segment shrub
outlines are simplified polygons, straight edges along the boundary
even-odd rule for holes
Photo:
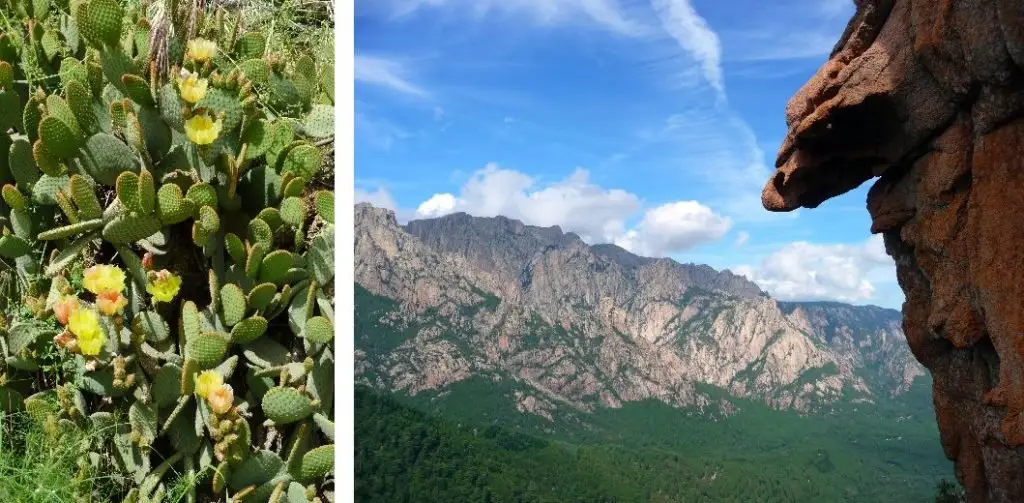
[[[333,462],[333,194],[323,182],[334,178],[321,147],[333,136],[333,62],[247,26],[242,13],[208,2],[91,0],[0,0],[0,309],[0,413],[23,411],[36,423],[56,431],[102,432],[110,450],[88,441],[75,453],[77,467],[107,476],[129,502],[161,501],[165,495],[183,491],[183,501],[322,501],[330,491]],[[88,483],[64,487],[85,502],[99,497]]]

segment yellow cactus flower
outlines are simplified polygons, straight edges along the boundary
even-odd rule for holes
[[[198,74],[192,73],[182,68],[181,74],[178,80],[178,85],[180,93],[182,99],[189,103],[195,104],[202,100],[205,96],[207,91],[208,83],[207,79],[201,79]]]
[[[186,134],[189,140],[199,145],[207,145],[213,143],[219,135],[222,127],[222,121],[219,119],[215,121],[207,115],[196,115],[187,120],[184,125]]]
[[[106,338],[99,322],[99,317],[97,313],[90,309],[77,309],[69,316],[68,323],[69,330],[76,336],[78,347],[82,355],[93,356],[98,355],[101,351],[106,341]]]
[[[200,38],[188,41],[187,46],[187,56],[192,60],[200,63],[205,62],[214,58],[217,52],[217,46],[215,42]]]
[[[203,398],[207,398],[212,392],[223,385],[223,379],[221,375],[214,371],[208,370],[200,373],[195,379],[195,394]]]
[[[210,392],[206,397],[208,404],[213,412],[218,415],[222,415],[228,412],[233,405],[234,398],[232,386],[223,384]]]
[[[101,313],[107,316],[113,316],[122,312],[128,301],[120,292],[104,292],[97,295],[96,300],[96,306]]]
[[[92,266],[84,271],[83,286],[89,291],[97,295],[106,292],[116,292],[120,293],[125,288],[125,273],[119,268],[115,266],[102,264]]]
[[[66,296],[55,304],[53,308],[55,316],[58,321],[61,325],[67,325],[70,315],[78,309],[81,305],[79,299],[74,296]]]
[[[180,288],[182,282],[181,277],[173,274],[165,269],[158,272],[149,272],[149,282],[147,285],[147,292],[151,294],[155,302],[170,302],[177,294]]]

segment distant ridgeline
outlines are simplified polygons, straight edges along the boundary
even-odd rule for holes
[[[557,228],[537,228],[504,218],[477,218],[459,214],[399,226],[392,213],[363,204],[356,206],[355,259],[358,501],[858,501],[933,501],[937,482],[952,475],[939,443],[930,394],[931,381],[907,349],[896,310],[831,303],[785,303],[775,301],[745,278],[704,266],[636,256],[614,245],[591,246]]]

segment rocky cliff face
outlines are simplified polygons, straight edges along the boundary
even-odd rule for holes
[[[759,399],[777,408],[810,411],[827,409],[839,399],[872,400],[902,393],[923,370],[905,347],[896,311],[836,304],[777,303],[745,278],[704,266],[640,257],[612,245],[589,246],[575,235],[556,228],[537,228],[504,218],[475,218],[461,213],[399,226],[391,212],[362,204],[355,211],[355,277],[357,284],[357,373],[360,381],[406,393],[437,392],[473,376],[524,383],[529,392],[516,397],[521,410],[546,417],[558,406],[585,411],[653,398],[678,406],[710,406],[711,399],[697,390],[697,383],[710,384],[741,397]]]
[[[934,376],[934,400],[943,446],[972,502],[1024,502],[1024,325],[1024,219],[1024,3],[1019,0],[859,0],[855,16],[828,61],[791,100],[785,115],[790,132],[779,153],[778,170],[763,190],[764,207],[777,212],[815,206],[874,177],[880,177],[869,192],[867,205],[873,220],[871,231],[883,234],[907,300],[904,306],[904,330],[912,352]]]

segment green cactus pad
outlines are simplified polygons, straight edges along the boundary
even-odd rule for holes
[[[250,290],[247,296],[247,304],[250,309],[257,310],[261,310],[267,307],[273,299],[275,294],[277,293],[276,285],[268,282],[257,285]]]
[[[157,193],[157,204],[156,208],[157,216],[164,225],[171,225],[179,223],[191,217],[194,212],[194,203],[184,197],[179,186],[169,183],[162,185]]]
[[[29,240],[33,239],[34,235],[33,230],[33,217],[29,210],[23,208],[21,209],[11,209],[10,216],[10,222],[16,236]]]
[[[249,278],[254,279],[258,277],[260,267],[261,267],[263,257],[265,256],[268,246],[264,243],[259,242],[252,245],[250,248],[245,268],[245,275]]]
[[[271,73],[271,69],[265,60],[261,59],[245,59],[237,67],[240,72],[255,85],[262,86],[268,85]]]
[[[321,153],[315,146],[308,144],[304,144],[291,148],[282,162],[282,166],[281,173],[292,173],[304,179],[309,180],[313,178],[319,170],[321,165]]]
[[[207,234],[212,234],[217,232],[220,227],[220,218],[216,210],[210,206],[202,206],[199,211],[199,218],[197,222]]]
[[[14,90],[14,70],[12,66],[9,62],[0,60],[0,90]]]
[[[318,104],[313,106],[310,112],[304,118],[302,124],[303,133],[308,137],[313,138],[327,138],[335,134],[334,123],[334,107],[330,105]]]
[[[242,108],[238,96],[233,92],[227,90],[210,87],[201,101],[195,106],[209,109],[217,115],[224,113],[224,120],[222,126],[222,134],[232,131],[240,125],[242,117]]]
[[[176,365],[168,363],[162,366],[157,372],[153,379],[152,392],[154,402],[158,407],[163,408],[168,407],[176,403],[181,395],[181,381],[182,369]]]
[[[305,202],[301,199],[297,197],[288,197],[283,200],[280,207],[281,218],[285,223],[294,228],[302,228],[306,218],[307,211]]]
[[[23,209],[27,206],[27,201],[25,197],[14,185],[7,184],[2,187],[2,196],[4,201],[10,206],[15,209]]]
[[[331,191],[324,190],[316,193],[314,200],[317,213],[321,218],[329,223],[334,223],[334,193]]]
[[[80,138],[76,131],[72,129],[63,121],[53,116],[46,116],[39,124],[38,134],[40,139],[44,144],[47,151],[59,159],[67,159],[73,157],[77,152],[80,145]]]
[[[29,138],[29,141],[34,143],[38,138],[38,127],[43,115],[41,109],[43,102],[34,96],[31,96],[28,100],[24,109],[22,120],[23,124],[23,129]]]
[[[130,211],[145,214],[139,198],[140,193],[139,188],[139,175],[132,172],[124,172],[119,175],[116,181],[116,189],[117,197],[126,208]]]
[[[247,252],[241,239],[235,233],[227,233],[225,236],[225,247],[232,259],[235,263],[244,265],[247,259]]]
[[[41,140],[37,140],[33,146],[33,158],[40,171],[47,175],[54,176],[61,176],[66,170],[64,164],[55,156],[49,153],[44,144]]]
[[[222,286],[220,290],[221,304],[221,318],[224,324],[229,327],[236,325],[244,318],[247,304],[245,296],[241,288],[234,284],[229,283]]]
[[[80,4],[76,13],[76,21],[82,35],[97,48],[102,49],[103,45],[114,47],[118,45],[121,37],[122,21],[125,15],[123,8],[117,0],[89,0],[89,2]]]
[[[252,316],[241,321],[232,328],[231,333],[231,339],[232,343],[241,344],[246,344],[255,340],[262,336],[266,331],[268,324],[267,320],[260,316]]]
[[[219,494],[224,492],[227,486],[228,481],[231,476],[231,465],[226,461],[219,463],[212,475],[211,486],[214,492]]]
[[[259,269],[259,281],[262,283],[279,283],[292,265],[292,257],[291,253],[285,250],[276,250],[264,256]]]
[[[19,187],[24,190],[28,190],[40,177],[40,171],[35,167],[31,147],[27,141],[20,139],[13,142],[9,148],[8,163],[9,168]]]
[[[138,435],[139,444],[149,446],[155,441],[158,427],[156,411],[151,406],[136,401],[129,409],[129,423],[134,434]]]
[[[226,337],[214,332],[205,332],[188,341],[186,345],[186,354],[189,359],[194,359],[201,369],[209,369],[215,367],[220,364],[223,360],[228,348],[228,341]]]
[[[162,225],[160,221],[157,217],[150,215],[134,215],[130,214],[118,217],[109,222],[103,229],[103,238],[116,245],[127,244],[146,238],[161,230]]]
[[[60,227],[53,228],[40,233],[35,239],[42,241],[61,239],[82,234],[103,227],[105,221],[101,218],[96,218]]]
[[[187,342],[200,335],[201,329],[201,325],[199,312],[195,303],[190,300],[188,300],[183,303],[181,314],[181,323],[180,327],[182,339]]]
[[[262,58],[266,48],[266,39],[264,35],[258,32],[249,32],[240,36],[236,42],[234,49],[238,59],[244,60],[251,58]]]
[[[284,467],[284,462],[276,453],[266,450],[259,450],[254,452],[241,464],[232,468],[228,484],[233,490],[238,491],[248,486],[261,485],[269,481],[282,472]]]
[[[254,244],[258,243],[262,244],[268,248],[273,244],[273,232],[269,225],[263,219],[253,219],[248,226],[248,237],[250,242]]]
[[[0,236],[0,256],[10,259],[14,259],[27,254],[31,251],[31,246],[28,241],[20,237],[14,235]]]
[[[150,343],[159,343],[168,339],[170,335],[170,329],[166,321],[155,311],[143,311],[136,314],[132,321],[131,330],[134,334],[142,336]]]
[[[313,402],[297,389],[286,387],[273,387],[262,398],[262,408],[266,417],[278,425],[290,424],[308,418],[314,411]]]
[[[292,176],[288,180],[284,185],[282,196],[286,198],[291,197],[300,197],[305,189],[306,184],[306,180],[300,177]]]
[[[71,176],[69,186],[71,197],[78,209],[81,218],[86,219],[100,218],[102,215],[102,208],[91,184],[81,175],[76,174]]]
[[[94,232],[77,239],[72,243],[61,249],[56,256],[51,256],[51,259],[45,270],[45,275],[51,277],[59,273],[79,258],[83,250],[87,248],[93,240],[99,238],[99,232]]]
[[[104,133],[98,133],[86,140],[81,159],[88,174],[100,184],[112,186],[116,184],[117,177],[124,172],[140,172],[140,165],[136,153],[122,141],[112,135]]]
[[[65,91],[67,99],[67,103],[80,129],[83,134],[92,134],[98,129],[99,124],[92,106],[92,98],[88,90],[83,83],[76,81],[71,81],[65,85]]]
[[[131,74],[125,74],[121,76],[121,81],[125,91],[126,96],[139,105],[145,107],[153,107],[157,104],[153,98],[152,91],[145,79],[137,75]]]
[[[283,223],[280,212],[277,208],[265,208],[256,216],[267,223],[272,231],[276,231]]]
[[[333,471],[334,465],[334,445],[330,444],[315,448],[307,452],[302,458],[299,478],[305,482],[310,483],[321,480],[329,473]]]
[[[322,316],[315,316],[306,320],[302,335],[306,339],[315,343],[326,343],[333,340],[334,334],[333,324],[326,318]]]
[[[186,193],[185,197],[194,203],[197,209],[206,206],[217,208],[218,204],[218,199],[216,190],[212,185],[205,183],[198,183],[191,186]]]
[[[155,208],[156,196],[155,181],[152,174],[147,169],[142,169],[139,174],[137,182],[138,192],[138,203],[143,214],[152,214]]]

